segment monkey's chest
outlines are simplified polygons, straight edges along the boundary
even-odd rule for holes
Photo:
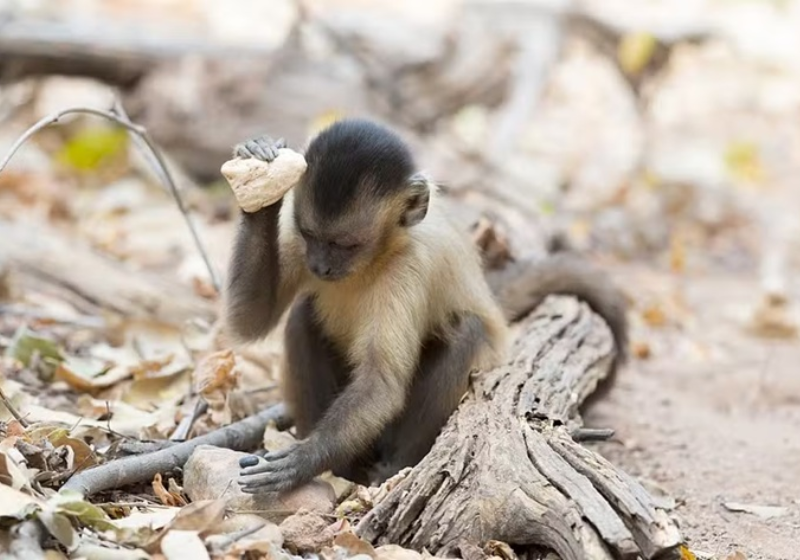
[[[315,300],[316,313],[324,334],[346,355],[354,345],[359,334],[363,332],[363,327],[369,317],[375,317],[374,306],[368,293],[359,295],[355,294],[319,291]]]

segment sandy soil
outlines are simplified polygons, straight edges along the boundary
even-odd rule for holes
[[[706,274],[681,281],[683,297],[692,317],[682,328],[638,329],[633,339],[646,337],[653,354],[648,360],[633,360],[620,375],[615,389],[586,415],[588,424],[612,427],[618,431],[614,440],[601,445],[601,453],[652,487],[661,488],[678,502],[673,512],[692,549],[721,559],[739,550],[747,559],[792,560],[800,558],[800,345],[797,341],[764,340],[747,332],[744,327],[756,281]],[[731,502],[786,507],[784,515],[766,519],[753,514],[730,512],[723,504]]]

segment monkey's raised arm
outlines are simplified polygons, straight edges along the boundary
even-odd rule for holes
[[[265,336],[273,329],[296,294],[302,282],[302,267],[291,257],[288,246],[292,239],[281,239],[279,221],[284,198],[271,205],[251,213],[242,211],[228,273],[225,307],[226,321],[229,332],[235,338],[243,342],[252,341]],[[274,142],[266,136],[238,145],[234,151],[236,156],[245,158],[252,157],[269,162],[276,157],[278,148],[283,147],[282,141]]]

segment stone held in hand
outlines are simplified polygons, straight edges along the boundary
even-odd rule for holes
[[[304,156],[288,148],[283,148],[278,151],[278,156],[273,161],[268,163],[254,158],[243,159],[237,158],[225,162],[221,168],[221,172],[231,187],[241,209],[246,212],[255,212],[278,201],[299,181],[307,166]]]

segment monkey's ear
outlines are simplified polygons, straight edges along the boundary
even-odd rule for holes
[[[409,178],[409,186],[408,195],[405,202],[405,207],[400,222],[402,227],[411,227],[421,222],[426,216],[428,209],[430,197],[430,192],[427,179],[418,173]]]

